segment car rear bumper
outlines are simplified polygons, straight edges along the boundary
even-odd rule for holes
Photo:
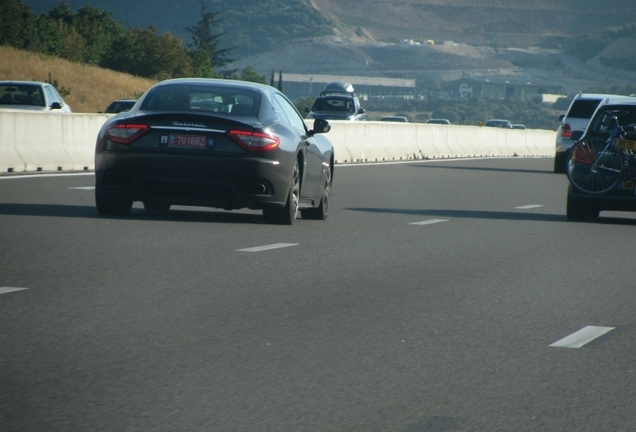
[[[596,195],[594,194],[586,194],[578,191],[574,188],[570,188],[570,195],[577,203],[585,205],[600,211],[602,210],[609,211],[636,211],[636,193],[632,190],[620,190],[610,191],[609,193]]]
[[[279,161],[253,157],[214,157],[158,155],[107,152],[96,155],[95,163],[96,173],[96,194],[124,196],[133,201],[150,201],[168,203],[172,205],[183,205],[204,206],[230,209],[247,208],[260,208],[264,205],[282,205],[286,203],[291,175],[291,164]]]

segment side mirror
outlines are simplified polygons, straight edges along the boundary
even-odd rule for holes
[[[363,114],[367,111],[363,108],[360,108],[358,111],[358,114]]]
[[[309,113],[310,111],[309,107],[305,107],[304,110],[305,113]]]
[[[579,141],[583,135],[583,134],[585,132],[578,130],[571,132],[571,139],[574,141]]]
[[[327,120],[321,119],[315,119],[314,123],[313,128],[310,132],[309,130],[310,135],[312,135],[329,132],[331,130],[331,126]]]
[[[57,102],[53,102],[50,107],[52,111],[53,110],[58,110],[62,108],[62,107],[61,103]]]
[[[560,122],[565,118],[565,114],[563,114],[558,117],[559,122]]]

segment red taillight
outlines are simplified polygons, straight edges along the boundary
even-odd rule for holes
[[[227,135],[242,148],[247,151],[253,152],[260,151],[266,151],[274,149],[278,147],[280,143],[280,139],[276,136],[268,133],[251,131],[241,130],[231,130],[226,133]]]
[[[572,133],[571,126],[568,124],[564,124],[562,127],[561,132],[561,136],[565,138],[570,138]]]
[[[576,162],[586,164],[591,164],[595,162],[596,158],[595,153],[593,149],[587,146],[577,145],[574,149],[573,153],[573,157]]]
[[[124,144],[129,144],[133,142],[150,131],[150,126],[143,124],[133,124],[121,123],[110,126],[106,131],[106,137],[111,141]]]

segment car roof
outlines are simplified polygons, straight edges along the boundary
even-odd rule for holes
[[[7,80],[2,80],[1,82],[0,80],[0,85],[7,85],[5,84],[14,85],[38,85],[36,86],[48,85],[48,83],[42,82],[33,81]]]
[[[167,80],[157,83],[154,87],[179,84],[192,85],[212,85],[255,90],[268,91],[274,89],[274,88],[265,84],[236,80],[204,78],[177,78]]]
[[[615,94],[609,94],[587,93],[579,93],[572,99],[604,99],[610,97],[629,97]]]
[[[636,97],[624,96],[615,96],[611,97],[605,97],[599,106],[618,105],[636,105]]]
[[[341,93],[337,94],[335,93],[332,93],[328,94],[322,94],[316,98],[319,99],[345,99],[349,100],[355,97],[353,94],[347,93],[349,94]]]

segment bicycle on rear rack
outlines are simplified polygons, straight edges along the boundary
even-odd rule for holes
[[[611,116],[612,132],[606,140],[595,138],[584,138],[573,145],[567,168],[567,175],[572,185],[581,192],[592,194],[600,194],[610,191],[620,183],[620,189],[634,189],[636,182],[636,141],[625,138],[627,132],[635,132],[634,126],[620,127],[617,116]]]

